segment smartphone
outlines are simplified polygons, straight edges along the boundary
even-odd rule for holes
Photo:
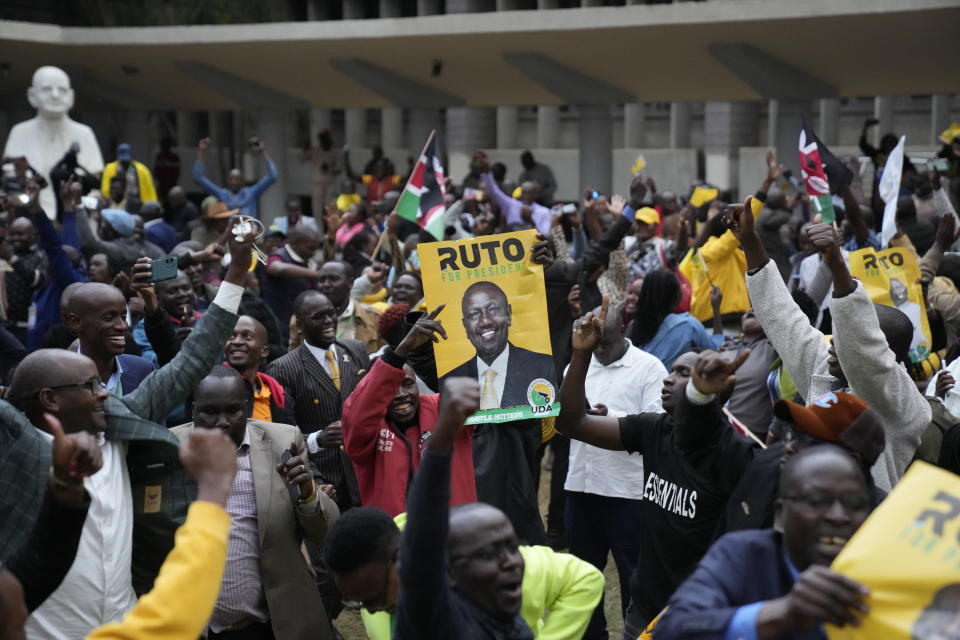
[[[151,260],[150,264],[151,268],[151,277],[149,282],[153,283],[176,278],[178,270],[178,259],[173,256],[169,256],[159,259]]]
[[[928,165],[930,169],[943,173],[949,172],[949,162],[947,158],[934,158],[928,161]]]
[[[288,486],[288,490],[291,497],[295,504],[299,503],[301,496],[299,484],[292,484]],[[282,452],[280,460],[285,465],[293,456],[291,449],[287,449]]]
[[[81,205],[89,211],[94,211],[99,208],[99,201],[97,197],[88,195],[81,196]]]

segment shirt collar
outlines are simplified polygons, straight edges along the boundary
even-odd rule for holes
[[[115,370],[106,382],[101,381],[102,386],[112,393],[115,391],[120,381],[123,371],[121,363],[118,357],[114,357],[115,366]],[[83,355],[79,345],[77,346],[76,353]]]
[[[298,255],[292,248],[289,244],[285,244],[284,247],[288,254],[296,261],[305,264],[308,262]]]
[[[348,318],[353,316],[355,309],[355,301],[350,297],[348,304],[343,313],[340,314],[339,318]]]
[[[499,372],[503,372],[506,371],[509,358],[510,346],[508,342],[504,349],[498,357],[489,365],[478,356],[477,357],[478,375],[482,376],[485,371],[489,369],[493,369]]]
[[[606,365],[601,364],[596,357],[594,353],[591,357],[590,368],[608,369],[624,367],[629,365],[628,357],[631,353],[631,347],[633,346],[629,339],[623,338],[627,346],[625,351],[621,358]]]
[[[244,433],[244,437],[239,447],[237,447],[237,452],[241,453],[250,448],[250,441],[249,428],[245,428]]]

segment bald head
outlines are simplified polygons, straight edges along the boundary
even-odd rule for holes
[[[60,305],[60,310],[62,316],[69,311],[69,307],[70,299],[75,292],[87,283],[75,282],[67,286],[61,294]]]
[[[67,298],[67,311],[81,317],[91,311],[100,309],[107,305],[121,304],[125,306],[125,299],[119,289],[110,285],[99,283],[80,283]]]
[[[29,354],[16,368],[8,392],[11,403],[25,411],[30,400],[35,397],[41,389],[79,381],[84,374],[96,375],[96,367],[91,359],[79,353],[61,349],[40,349]]]
[[[838,446],[829,444],[806,447],[788,459],[781,472],[779,494],[781,498],[796,494],[809,479],[820,476],[826,469],[832,469],[851,472],[858,476],[862,476],[862,471],[857,461],[850,452]]]
[[[478,530],[491,526],[509,526],[512,532],[513,527],[503,512],[494,506],[485,503],[475,502],[452,507],[450,511],[449,524],[448,548],[452,550],[466,542],[470,542],[475,537]]]

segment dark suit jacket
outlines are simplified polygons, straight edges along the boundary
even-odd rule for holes
[[[555,369],[552,356],[520,348],[508,343],[510,350],[507,366],[507,374],[500,406],[505,407],[529,405],[527,397],[527,389],[531,381],[538,378],[543,378],[555,383]],[[450,377],[461,377],[478,378],[478,370],[475,356],[444,375],[443,379]]]
[[[122,354],[117,357],[122,371],[120,379],[123,395],[128,395],[137,389],[145,378],[156,369],[153,363],[148,359],[138,356],[126,354]]]
[[[710,549],[700,562],[697,568],[677,590],[670,599],[667,611],[656,627],[654,640],[723,640],[728,625],[738,607],[782,597],[791,590],[794,580],[786,563],[781,535],[771,529],[734,532],[723,536]],[[817,626],[812,629],[787,636],[782,640],[822,640],[826,637],[821,627]]]
[[[318,491],[319,511],[313,515],[305,515],[294,505],[287,488],[275,468],[284,452],[294,440],[300,447],[304,446],[303,438],[295,426],[252,420],[247,421],[247,432],[250,442],[249,452],[256,498],[261,575],[263,589],[270,615],[270,621],[276,638],[314,638],[318,640],[328,640],[332,635],[321,597],[301,550],[301,542],[306,538],[320,545],[329,529],[340,515],[337,506],[324,494]],[[183,442],[194,429],[193,422],[170,430]]]
[[[356,386],[362,376],[371,366],[364,343],[354,340],[342,340],[335,342],[341,379],[341,388],[338,392],[329,375],[304,344],[271,363],[265,372],[284,386],[287,395],[293,398],[297,424],[305,435],[324,428],[341,418],[343,402]],[[360,504],[359,490],[353,468],[348,456],[341,449],[325,449],[309,456],[320,482],[334,485],[337,493],[337,502],[341,511]]]

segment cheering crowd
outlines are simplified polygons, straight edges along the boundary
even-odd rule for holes
[[[904,248],[919,266],[922,299],[910,299],[911,282],[888,281],[894,307],[875,303],[852,271],[850,252],[884,246],[881,175],[898,138],[884,135],[879,149],[867,144],[868,122],[860,144],[869,164],[823,156],[836,222],[823,220],[817,199],[768,152],[766,179],[741,202],[708,184],[668,192],[638,173],[624,197],[587,191],[579,203],[556,202],[554,173],[527,151],[516,182],[478,151],[465,177],[443,182],[443,235],[451,241],[532,228],[538,233],[531,260],[543,268],[552,359],[510,345],[510,357],[558,382],[559,416],[464,425],[480,409],[511,405],[512,383],[486,384],[506,344],[507,296],[495,285],[477,287],[477,353],[487,364],[438,379],[435,346],[448,338],[437,308],[427,307],[418,252],[435,238],[395,211],[406,179],[379,150],[358,175],[326,130],[302,156],[314,171],[309,210],[292,194],[283,212],[265,212],[259,201],[279,175],[260,139],[249,145],[263,160],[262,178],[248,185],[237,168],[219,186],[205,175],[210,139],[200,139],[192,172],[196,194],[179,187],[179,159],[166,144],[151,169],[124,143],[99,177],[83,170],[72,146],[49,176],[35,171],[23,157],[4,158],[0,200],[0,382],[0,638],[335,639],[346,610],[358,611],[372,640],[610,638],[603,599],[608,556],[616,565],[623,639],[825,638],[824,624],[857,626],[869,613],[867,588],[829,567],[851,537],[917,459],[960,474],[960,259],[956,210],[960,184],[960,136],[928,162],[904,160],[890,246]],[[960,638],[960,598],[947,594],[942,614],[920,638]],[[548,513],[541,514],[538,493],[542,468],[550,467]],[[57,210],[42,210],[38,193],[49,182]],[[918,329],[922,304],[929,334]]]

